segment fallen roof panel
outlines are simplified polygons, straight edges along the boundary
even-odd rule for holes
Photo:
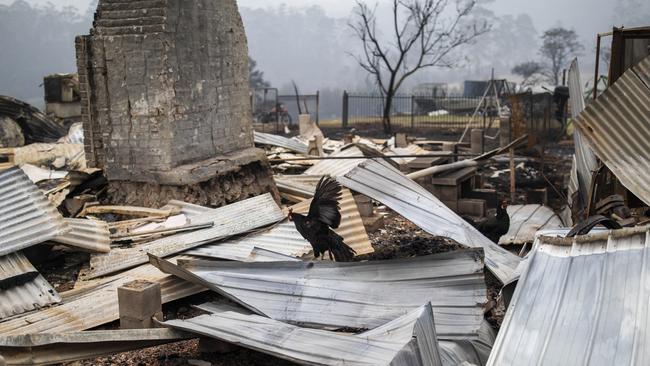
[[[494,347],[488,364],[501,366],[516,365],[650,365],[650,347],[648,301],[650,293],[650,233],[647,226],[628,229],[603,232],[574,238],[540,237],[537,249],[531,256],[528,265],[519,281]]]
[[[650,77],[650,55],[638,64],[627,71],[611,86],[584,110],[576,120],[576,125],[582,133],[596,154],[616,176],[624,186],[647,204],[650,204],[650,125],[648,121],[650,117],[650,85],[646,82]]]
[[[313,257],[313,249],[297,230],[293,222],[283,222],[266,231],[253,234],[244,237],[204,246],[191,250],[188,254],[212,258],[231,259],[235,256],[242,258],[249,258],[252,250],[256,248],[292,257],[300,258]],[[354,198],[349,190],[343,188],[340,203],[342,219],[340,228],[334,230],[344,238],[346,244],[356,251],[357,255],[362,255],[374,252]],[[307,200],[292,207],[295,212],[307,214],[311,200]],[[255,258],[262,259],[273,259],[263,255]]]
[[[508,213],[510,217],[510,226],[507,234],[501,237],[499,241],[499,245],[517,245],[529,243],[533,243],[535,239],[535,234],[540,230],[549,230],[561,228],[564,226],[560,218],[556,215],[554,211],[548,207],[535,204],[529,205],[514,205],[507,208]]]
[[[254,141],[256,144],[282,147],[295,152],[306,155],[308,152],[308,145],[294,139],[287,138],[282,136],[271,134],[263,133],[255,131],[254,134]]]
[[[19,252],[0,257],[0,319],[2,319],[54,304],[62,301],[57,293],[32,265],[23,254]]]
[[[60,214],[45,196],[20,168],[14,167],[0,173],[0,256],[15,252],[46,241],[58,235],[62,235],[70,230]]]
[[[222,311],[186,320],[173,320],[163,323],[168,326],[229,342],[305,365],[368,365],[441,366],[442,362],[438,348],[436,333],[431,305],[429,304],[415,309],[394,321],[384,325],[381,330],[372,334],[350,335],[322,330],[306,329],[256,315],[247,315],[232,311]]]
[[[584,139],[582,134],[579,129],[574,129],[575,162],[574,160],[575,167],[577,186],[573,185],[569,192],[569,204],[573,204],[572,199],[574,193],[579,192],[581,199],[582,209],[586,208],[589,197],[589,191],[591,187],[592,174],[598,168],[596,157],[594,153]],[[572,118],[575,120],[585,110],[584,89],[580,76],[580,72],[577,59],[574,59],[569,70],[569,85],[571,108]]]
[[[295,324],[324,328],[345,328],[370,329],[385,323],[429,302],[433,305],[436,318],[436,324],[440,337],[445,339],[476,338],[483,319],[483,305],[486,301],[486,289],[483,274],[482,249],[473,249],[424,257],[359,263],[306,262],[245,263],[196,261],[184,262],[178,266],[151,255],[151,262],[164,271],[209,288],[225,296],[258,314]]]
[[[160,329],[117,330],[70,333],[35,334],[15,336],[0,336],[0,352],[7,365],[47,365],[64,363],[120,353],[193,338],[192,334],[165,328]]]
[[[82,219],[66,218],[65,221],[71,229],[68,233],[53,238],[52,241],[86,251],[96,253],[107,253],[111,251],[111,243],[109,227],[107,223],[103,221]]]
[[[339,160],[334,159],[330,160],[322,160],[304,172],[305,175],[318,176],[328,175],[334,177],[342,176],[366,160],[367,159],[347,159]],[[330,155],[330,157],[360,157],[365,155],[360,148],[356,146],[350,146],[346,148]]]
[[[88,274],[88,279],[107,275],[148,262],[147,252],[159,256],[168,256],[212,242],[232,236],[242,234],[261,227],[273,224],[285,218],[284,214],[269,193],[260,196],[242,201],[210,211],[199,219],[202,222],[214,221],[214,226],[210,228],[177,234],[162,238],[146,244],[126,249],[113,249],[110,253],[91,256],[91,270]]]
[[[81,331],[93,328],[119,319],[117,288],[126,283],[136,280],[145,280],[160,283],[163,303],[172,301],[205,291],[204,287],[193,285],[174,277],[162,273],[152,265],[144,265],[113,277],[95,281],[80,289],[62,293],[63,304],[16,317],[0,323],[0,332],[1,336],[32,334],[37,333],[57,333]]]
[[[438,199],[417,183],[407,177],[388,163],[380,159],[366,161],[342,177],[338,177],[339,182],[351,190],[361,193],[382,203],[423,229],[433,235],[451,238],[464,245],[471,247],[484,247],[486,266],[503,282],[508,280],[520,261],[520,258],[495,244],[446,206]]]

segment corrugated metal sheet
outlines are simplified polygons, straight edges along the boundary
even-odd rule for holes
[[[589,105],[577,119],[576,124],[597,155],[628,189],[646,203],[650,205],[650,125],[648,121],[650,117],[650,85],[646,83],[650,76],[650,56],[624,73],[622,77]]]
[[[62,300],[57,293],[51,286],[38,272],[22,253],[14,253],[6,256],[0,257],[0,319],[2,319],[36,309],[57,303]]]
[[[232,236],[242,234],[258,228],[278,222],[286,217],[271,195],[267,194],[239,202],[213,210],[201,218],[201,222],[214,222],[214,226],[210,228],[177,234],[159,239],[150,243],[127,249],[114,249],[108,254],[95,255],[91,256],[91,270],[88,274],[88,278],[94,278],[110,274],[148,262],[147,252],[159,256],[168,256],[212,242]]]
[[[290,257],[303,258],[313,258],[313,250],[309,242],[302,237],[292,222],[284,222],[264,232],[252,234],[246,237],[203,246],[188,252],[186,254],[218,259],[238,260],[247,262],[258,261],[278,261],[283,257],[270,254],[275,253]],[[343,189],[340,203],[342,219],[340,228],[335,231],[343,237],[346,243],[360,255],[367,254],[374,252],[355,201],[349,190]],[[292,206],[294,212],[307,214],[311,200]],[[259,250],[255,256],[254,248]]]
[[[508,213],[510,217],[510,227],[508,233],[499,240],[499,245],[504,245],[532,243],[535,239],[535,234],[540,230],[548,230],[560,228],[564,226],[558,215],[551,209],[545,206],[532,204],[534,205],[514,205],[507,208]]]
[[[223,311],[186,320],[172,320],[164,323],[168,326],[204,335],[259,351],[305,365],[347,365],[442,366],[438,345],[432,310],[430,304],[418,308],[388,324],[373,333],[354,336],[334,332],[301,328],[256,315],[247,315],[232,311]]]
[[[307,263],[301,262],[251,263],[201,261],[183,262],[182,267],[152,256],[152,263],[165,271],[207,287],[235,301],[256,313],[281,321],[322,328],[348,328],[371,329],[407,313],[429,302],[433,305],[438,333],[443,339],[477,338],[483,318],[483,306],[486,301],[486,289],[483,274],[482,250],[477,249],[423,257],[394,260],[356,263],[338,263],[322,261]]]
[[[96,331],[56,334],[34,334],[19,336],[0,337],[0,351],[7,365],[48,365],[64,363],[115,354],[193,338],[192,334],[165,328],[157,329],[121,330]]]
[[[152,265],[144,265],[113,277],[93,282],[82,288],[63,293],[63,304],[28,314],[0,323],[0,332],[1,336],[22,335],[40,333],[60,333],[81,331],[94,328],[119,319],[117,288],[124,284],[136,280],[145,280],[161,284],[162,298],[163,304],[204,291],[204,287],[191,284],[183,280],[162,273]]]
[[[495,344],[489,363],[494,366],[525,365],[604,365],[650,365],[650,347],[648,301],[650,297],[650,243],[648,227],[642,227],[594,234],[573,238],[540,237],[540,242],[519,282]]]
[[[582,209],[586,208],[588,203],[592,177],[592,172],[597,169],[597,161],[594,153],[584,139],[579,129],[574,129],[575,162],[576,176],[578,187],[570,186],[569,192],[569,204],[572,204],[571,199],[576,191],[580,192]],[[569,84],[572,118],[575,120],[585,110],[584,90],[580,75],[580,72],[577,59],[574,59],[569,70]]]
[[[20,168],[14,167],[0,173],[0,256],[8,254],[48,240],[65,233],[70,229],[54,206],[50,203],[43,193],[37,188]]]
[[[312,197],[315,191],[317,185],[322,176],[296,175],[276,175],[274,178],[279,191],[302,197]]]
[[[65,221],[71,229],[68,233],[55,237],[52,241],[70,246],[79,249],[90,252],[107,253],[111,251],[111,243],[109,227],[107,223],[102,221],[70,218],[66,218]]]
[[[491,271],[503,282],[509,279],[521,259],[492,242],[417,183],[413,181],[383,160],[372,160],[365,162],[344,176],[338,178],[342,185],[376,200],[384,204],[396,212],[433,235],[451,238],[468,247],[481,247],[485,249],[486,264]]]
[[[431,154],[431,152],[417,145],[411,144],[404,148],[391,147],[384,150],[384,154],[388,156],[403,155],[422,155]],[[392,158],[395,162],[401,165],[406,164],[418,158],[414,157],[411,157],[409,158]]]
[[[341,176],[353,169],[366,160],[367,159],[345,159],[341,160],[322,160],[304,172],[305,175],[319,176],[328,175],[332,177],[336,177]],[[363,152],[356,146],[351,146],[330,155],[332,157],[355,157],[364,156]]]
[[[254,136],[254,140],[256,144],[282,147],[295,152],[306,155],[308,152],[308,146],[301,142],[294,139],[290,139],[282,136],[271,134],[263,133],[255,131]]]

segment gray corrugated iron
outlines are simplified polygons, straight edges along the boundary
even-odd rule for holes
[[[47,281],[43,278],[22,253],[13,253],[6,256],[0,257],[0,319],[5,318],[43,307],[45,307],[61,301],[60,297]]]
[[[510,219],[510,225],[508,233],[501,237],[499,241],[499,245],[521,244],[532,243],[535,239],[535,234],[540,230],[549,230],[564,227],[563,223],[557,214],[551,209],[545,206],[534,204],[529,205],[514,205],[507,208]]]
[[[650,125],[648,121],[650,117],[650,86],[646,83],[650,76],[650,56],[630,69],[610,87],[585,109],[576,121],[577,126],[591,146],[596,154],[617,177],[625,187],[646,203],[650,205]]]
[[[650,365],[650,346],[648,306],[650,295],[650,243],[648,226],[594,234],[573,238],[541,237],[537,250],[532,254],[528,265],[519,281],[490,358],[489,365],[499,366],[520,365],[604,365]]]
[[[256,315],[247,315],[234,311],[221,311],[187,320],[173,320],[163,323],[168,326],[236,344],[305,365],[349,365],[442,366],[431,305],[428,304],[415,309],[403,316],[377,329],[372,333],[367,333],[354,336],[323,330],[305,329]]]
[[[308,145],[294,139],[290,139],[282,136],[271,134],[263,133],[255,131],[254,136],[254,140],[256,144],[282,147],[295,152],[306,155],[308,154]]]
[[[575,162],[574,160],[576,174],[575,179],[577,179],[578,185],[571,185],[569,191],[569,204],[572,204],[571,199],[576,191],[580,193],[580,197],[581,209],[586,209],[589,198],[589,191],[591,187],[592,174],[597,168],[597,162],[595,154],[584,140],[583,136],[579,129],[574,129]],[[577,59],[574,59],[569,70],[569,87],[572,117],[574,120],[585,110],[584,92],[583,85],[581,81],[580,73]]]
[[[344,176],[337,178],[342,185],[382,203],[423,229],[433,235],[451,238],[464,245],[471,247],[481,247],[485,249],[486,264],[491,271],[503,282],[509,279],[521,259],[492,242],[445,205],[425,189],[383,160],[368,160]]]
[[[70,230],[60,214],[45,196],[20,168],[14,167],[0,173],[0,256],[15,252],[46,241],[58,235],[62,235]]]
[[[107,223],[102,221],[82,219],[66,218],[65,221],[71,229],[68,233],[55,237],[52,241],[70,246],[79,249],[90,252],[107,253],[111,251],[111,243],[109,227]]]
[[[274,179],[278,188],[281,193],[286,193],[294,196],[298,196],[304,198],[311,198],[315,191],[317,185],[322,176],[298,175],[275,175]]]
[[[277,261],[283,257],[271,253],[298,258],[313,257],[313,250],[308,241],[304,239],[291,222],[286,222],[277,225],[269,230],[244,237],[203,246],[188,252],[187,254],[211,258],[237,260],[249,262],[256,261]],[[361,218],[355,200],[349,190],[343,189],[340,203],[342,219],[341,226],[335,231],[343,237],[346,243],[356,251],[357,255],[362,255],[374,252]],[[291,207],[295,212],[306,214],[311,201],[309,200]],[[259,250],[257,254],[253,252],[255,248]]]
[[[342,176],[366,160],[367,159],[346,159],[342,160],[322,160],[304,172],[305,175],[318,176],[328,175],[334,177]],[[329,156],[334,157],[355,157],[364,156],[362,150],[356,146],[350,146]]]
[[[210,228],[168,236],[154,241],[150,243],[126,249],[114,249],[108,254],[95,255],[91,256],[91,270],[86,278],[94,278],[110,274],[148,262],[147,253],[151,253],[158,256],[168,256],[228,237],[245,233],[255,229],[275,223],[286,217],[271,195],[267,193],[261,196],[242,201],[213,210],[201,217],[201,222],[214,221],[214,226]]]
[[[194,337],[192,334],[165,328],[159,329],[115,330],[94,331],[71,333],[32,334],[28,335],[0,337],[0,353],[8,366],[21,365],[27,366],[59,364],[125,352],[188,339]]]
[[[425,257],[385,261],[354,263],[338,263],[319,261],[309,263],[303,262],[250,263],[197,261],[183,262],[180,267],[151,255],[151,262],[164,271],[209,288],[229,298],[252,311],[276,320],[322,328],[348,328],[371,329],[398,317],[428,302],[432,302],[439,334],[443,339],[476,338],[483,319],[483,305],[486,301],[486,289],[483,276],[482,249],[474,249]]]
[[[4,336],[43,333],[53,333],[76,332],[94,328],[119,319],[117,288],[124,284],[136,280],[144,280],[161,283],[162,301],[165,303],[183,298],[204,291],[204,287],[198,286],[162,273],[152,265],[144,265],[113,277],[89,283],[84,287],[61,294],[65,303],[21,316],[0,323],[0,335]]]

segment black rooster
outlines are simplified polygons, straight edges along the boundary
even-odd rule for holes
[[[491,217],[477,225],[471,222],[477,229],[493,242],[498,244],[500,238],[507,233],[510,227],[510,219],[507,210],[508,202],[504,200],[500,202],[497,208],[496,215]]]
[[[356,254],[354,250],[344,243],[344,239],[332,230],[339,227],[341,219],[340,208],[338,202],[341,195],[341,185],[335,180],[328,177],[322,177],[318,184],[307,216],[295,213],[291,209],[289,213],[290,220],[294,222],[297,229],[304,238],[310,243],[313,248],[315,258],[324,257],[325,252],[329,252],[330,259],[334,258],[338,262],[342,262],[351,261]]]

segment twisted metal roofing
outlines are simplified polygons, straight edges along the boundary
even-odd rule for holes
[[[646,203],[650,205],[650,125],[648,121],[650,117],[650,56],[627,71],[619,79],[584,110],[576,120],[576,125],[596,154],[617,177],[625,187]]]
[[[15,253],[0,257],[0,319],[6,318],[15,315],[36,309],[48,306],[61,301],[60,297],[47,281],[43,278],[22,253]]]
[[[49,240],[70,230],[69,226],[65,223],[61,215],[45,196],[20,168],[14,167],[0,173],[0,256],[6,255]]]
[[[485,261],[488,268],[503,282],[508,280],[522,259],[507,251],[491,241],[445,205],[428,191],[383,160],[378,159],[366,161],[353,170],[338,179],[343,186],[372,198],[384,204],[399,214],[433,235],[447,237],[469,247],[482,247],[485,251]]]
[[[519,281],[494,347],[488,365],[500,366],[519,365],[650,365],[650,347],[648,301],[650,294],[650,235],[648,226],[628,229],[602,232],[574,238],[540,236],[537,249],[531,256],[528,264]]]
[[[163,324],[174,328],[196,333],[239,345],[302,364],[311,365],[351,365],[442,366],[431,304],[421,306],[373,331],[355,336],[328,331],[302,328],[260,316],[243,314],[235,311],[220,311],[186,320],[172,320]]]
[[[545,206],[534,204],[529,205],[514,205],[507,208],[510,219],[510,226],[508,232],[500,238],[499,245],[520,244],[533,243],[535,239],[535,234],[541,230],[548,230],[561,228],[564,226],[559,216],[551,209]]]
[[[308,145],[294,139],[287,138],[282,136],[271,134],[263,133],[255,131],[254,134],[254,141],[256,144],[282,147],[295,152],[302,154],[307,155],[308,151]]]
[[[147,252],[159,256],[168,256],[212,242],[236,235],[242,234],[261,227],[276,223],[286,217],[269,193],[212,210],[200,218],[201,222],[214,222],[214,227],[188,232],[181,233],[162,238],[146,244],[126,249],[113,249],[110,253],[91,256],[91,270],[88,274],[88,278],[94,278],[110,274],[148,262]]]
[[[438,333],[442,339],[477,338],[483,319],[483,306],[487,299],[483,272],[482,249],[468,250],[416,258],[355,263],[338,263],[322,261],[308,263],[304,262],[249,263],[189,261],[179,266],[152,256],[151,262],[164,271],[209,288],[225,296],[258,314],[289,323],[323,328],[348,328],[369,329],[377,327],[427,303],[432,303]]]
[[[68,233],[56,237],[52,241],[90,252],[107,253],[111,251],[111,243],[109,227],[107,223],[102,221],[82,219],[66,218],[65,221],[71,229]]]

